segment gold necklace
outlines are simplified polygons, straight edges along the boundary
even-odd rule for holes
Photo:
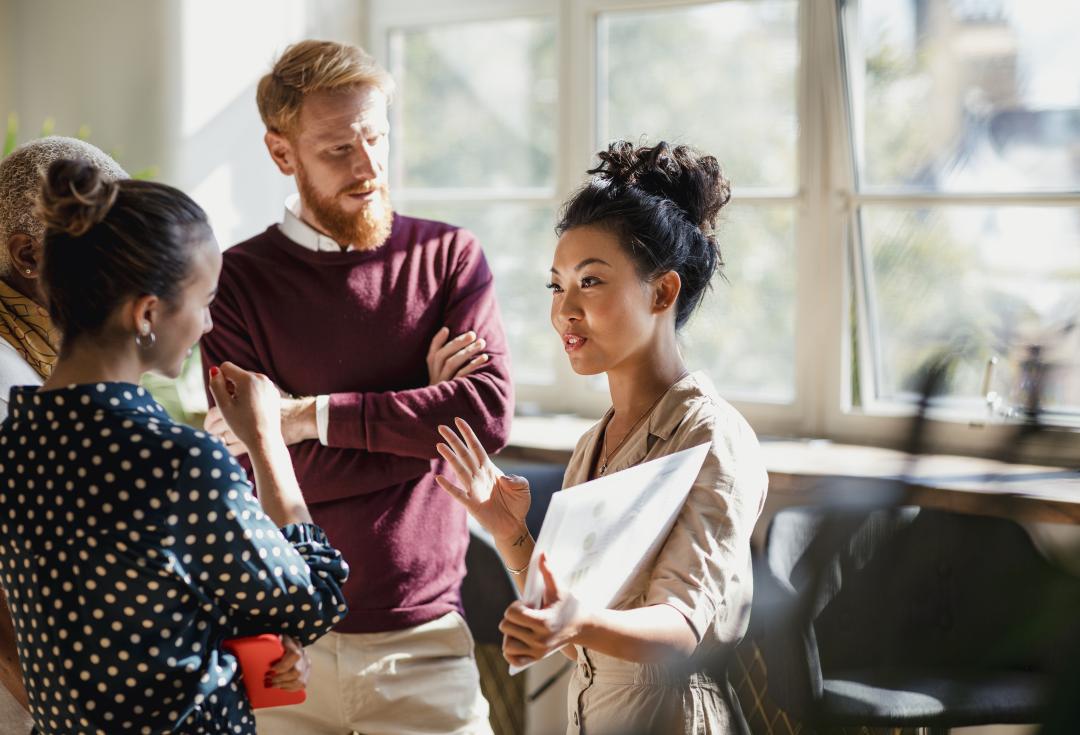
[[[642,422],[656,407],[662,398],[679,382],[689,374],[689,371],[684,371],[676,380],[672,382],[638,418],[610,453],[607,449],[607,439],[608,435],[607,426],[605,426],[602,442],[602,460],[601,465],[598,471],[598,476],[604,476],[607,470],[610,457],[618,452],[619,450]]]

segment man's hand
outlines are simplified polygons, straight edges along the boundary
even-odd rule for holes
[[[486,354],[478,354],[486,345],[486,341],[470,331],[449,340],[450,330],[446,326],[437,332],[432,341],[426,359],[429,376],[429,386],[468,375],[486,363],[490,357]]]
[[[282,396],[279,401],[281,433],[287,446],[306,440],[318,438],[315,404],[317,400],[313,397],[292,398],[277,390]],[[204,429],[223,441],[231,454],[236,457],[248,453],[248,448],[238,437],[226,421],[218,405],[210,408],[204,421]]]
[[[304,397],[294,398],[281,398],[281,430],[287,446],[311,439],[318,439],[318,432],[316,414],[316,399],[312,397]]]
[[[233,457],[247,454],[248,450],[229,427],[219,407],[214,405],[209,410],[204,420],[204,430],[220,439]]]
[[[265,682],[266,686],[289,691],[299,691],[305,689],[310,673],[310,661],[306,653],[297,640],[287,635],[281,635],[282,642],[285,652],[281,659],[274,663],[266,675]]]

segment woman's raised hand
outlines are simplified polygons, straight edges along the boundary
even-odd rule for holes
[[[438,431],[445,441],[435,447],[440,455],[448,461],[456,476],[456,484],[442,474],[436,477],[438,484],[452,496],[463,504],[476,521],[498,541],[514,540],[525,533],[525,518],[531,503],[529,484],[524,478],[504,475],[492,462],[471,428],[464,420],[459,418],[455,420],[456,431],[445,425],[439,427]]]
[[[262,374],[245,370],[230,362],[224,362],[218,367],[211,367],[209,383],[210,390],[228,430],[235,443],[244,445],[244,449],[260,447],[268,442],[282,441],[280,411],[281,398],[277,389],[269,378]]]

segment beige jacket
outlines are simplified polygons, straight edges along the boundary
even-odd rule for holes
[[[700,641],[689,667],[631,663],[580,647],[568,695],[568,733],[627,733],[702,734],[747,732],[735,695],[726,678],[727,663],[746,630],[752,596],[750,537],[764,504],[768,480],[757,437],[742,416],[717,394],[708,377],[696,372],[677,382],[660,401],[650,416],[609,460],[608,474],[710,441],[711,449],[670,534],[651,564],[646,565],[612,607],[626,609],[667,603],[684,615]],[[586,482],[598,461],[603,430],[611,416],[611,411],[578,441],[565,475],[564,489]]]

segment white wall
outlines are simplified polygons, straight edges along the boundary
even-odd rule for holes
[[[9,102],[12,92],[11,88],[14,75],[12,71],[13,61],[13,42],[12,13],[10,7],[10,0],[0,0],[0,132],[4,129],[9,109]]]
[[[170,170],[171,180],[194,196],[208,211],[223,246],[255,234],[280,218],[284,199],[294,188],[273,166],[262,141],[264,130],[255,105],[255,86],[285,45],[308,36],[356,44],[362,40],[361,4],[340,0],[323,0],[317,3],[294,0],[232,0],[227,4],[212,0],[184,0],[178,14],[180,75],[175,91],[176,114],[172,119],[177,128],[172,133],[174,159]]]
[[[9,60],[4,72],[10,89],[6,106],[20,115],[21,141],[37,135],[45,118],[54,118],[56,133],[74,135],[83,124],[90,128],[90,141],[116,156],[131,170],[161,163],[166,127],[165,81],[168,67],[168,26],[169,2],[133,2],[129,0],[102,0],[92,3],[72,3],[61,0],[6,0],[9,30]]]
[[[223,247],[256,233],[280,218],[283,200],[293,187],[272,165],[262,144],[263,128],[254,102],[255,84],[286,44],[311,36],[358,44],[363,37],[364,3],[347,0],[229,0],[96,0],[92,3],[63,0],[0,0],[0,113],[18,112],[21,123],[20,141],[37,134],[44,118],[53,117],[57,134],[75,134],[81,125],[89,126],[91,142],[115,155],[130,172],[156,166],[158,179],[187,191],[207,210]]]

